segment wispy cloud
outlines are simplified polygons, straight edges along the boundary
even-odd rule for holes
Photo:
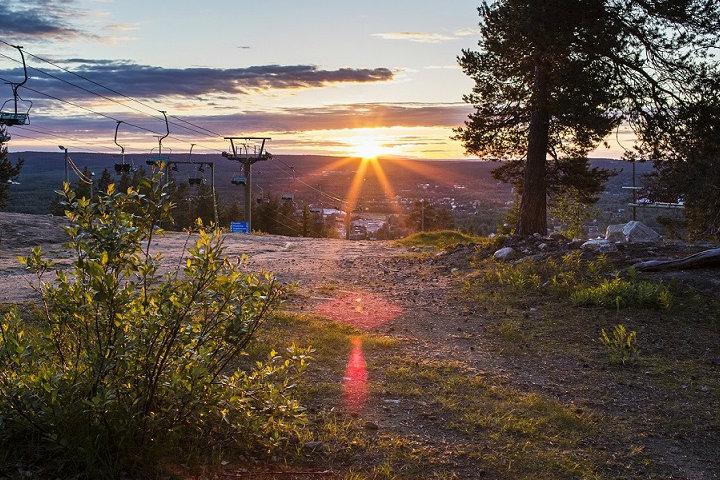
[[[419,43],[430,43],[434,44],[457,40],[467,37],[479,35],[479,28],[460,28],[451,33],[424,32],[410,31],[396,32],[374,33],[372,36],[388,40],[394,40],[407,41]]]
[[[302,108],[291,108],[269,111],[249,111],[220,115],[184,116],[185,119],[217,132],[230,133],[241,130],[245,133],[270,132],[294,133],[315,131],[342,130],[360,128],[417,127],[453,127],[461,124],[466,119],[470,107],[464,104],[454,103],[431,103],[427,104],[409,103],[361,103]],[[37,127],[78,137],[111,137],[115,125],[112,121],[84,116],[71,116],[57,117],[36,115],[33,122]],[[135,114],[123,114],[122,118],[135,124],[150,128],[160,128],[159,120]],[[173,135],[190,134],[179,129]],[[419,137],[405,139],[415,141],[424,141]]]
[[[473,27],[471,28],[463,28],[459,29],[454,32],[454,36],[457,37],[480,36],[480,29],[477,27]]]
[[[201,95],[232,95],[278,89],[292,89],[313,88],[344,83],[364,83],[388,81],[394,79],[394,72],[387,68],[344,68],[328,70],[311,65],[269,65],[227,69],[201,68],[165,68],[137,64],[125,61],[89,60],[78,58],[64,62],[79,64],[72,70],[104,85],[127,95],[144,98],[150,98],[168,96],[197,97]],[[66,99],[93,99],[93,94],[33,71],[33,77],[28,85],[37,90]],[[0,70],[0,78],[16,78],[22,72],[16,69]],[[76,84],[78,79],[67,73],[54,70],[53,75]],[[108,92],[93,86],[83,85],[87,89],[111,96]]]
[[[378,33],[372,34],[372,36],[388,40],[401,40],[422,43],[439,43],[455,39],[455,37],[437,33],[425,32],[388,32],[384,33]]]

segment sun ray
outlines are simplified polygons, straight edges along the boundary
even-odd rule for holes
[[[452,185],[462,180],[455,175],[447,171],[428,164],[428,162],[418,161],[388,157],[386,160],[398,166],[412,171],[424,177],[445,185]]]
[[[349,189],[346,200],[346,212],[350,215],[356,207],[363,185],[369,161],[361,161],[357,171],[354,176]]]
[[[396,200],[396,194],[387,176],[380,163],[380,160],[370,160],[369,162],[383,190],[385,195],[388,200],[388,204],[395,214],[401,214],[402,210]]]
[[[351,157],[345,157],[343,158],[339,158],[334,160],[330,163],[322,166],[307,173],[297,178],[303,181],[309,181],[313,177],[320,175],[325,171],[330,171],[338,169],[343,167],[359,159]]]

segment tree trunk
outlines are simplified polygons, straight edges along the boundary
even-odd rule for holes
[[[549,96],[548,73],[545,67],[538,64],[535,68],[535,76],[533,84],[532,110],[529,128],[527,158],[524,175],[524,180],[517,231],[520,236],[528,236],[538,232],[544,236],[547,232],[547,205],[546,164],[549,136],[549,113],[548,104]]]

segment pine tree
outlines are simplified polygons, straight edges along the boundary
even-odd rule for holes
[[[107,192],[108,185],[116,183],[114,179],[106,167],[102,173],[98,182],[98,191],[103,192]]]
[[[655,163],[657,172],[651,177],[651,190],[654,199],[658,201],[677,202],[679,198],[684,200],[686,221],[689,233],[694,237],[710,237],[717,240],[720,236],[720,77],[713,83],[709,83],[702,101],[679,109],[678,120],[666,134],[659,148],[659,158]]]
[[[4,208],[8,199],[10,182],[14,180],[20,173],[23,164],[23,160],[18,160],[14,165],[9,159],[6,143],[10,138],[7,134],[4,127],[0,127],[0,208]]]
[[[674,124],[679,105],[700,97],[698,86],[707,76],[713,47],[720,45],[716,30],[720,20],[720,2],[713,0],[496,0],[485,2],[479,9],[481,20],[480,51],[465,50],[458,61],[466,73],[475,80],[475,88],[464,99],[477,109],[455,136],[463,142],[468,153],[491,159],[511,160],[497,171],[498,178],[515,182],[522,194],[517,230],[519,234],[545,233],[547,228],[547,195],[570,186],[576,188],[588,202],[593,200],[610,173],[589,168],[586,156],[621,124],[628,124],[639,137],[637,155],[656,159],[660,138]]]

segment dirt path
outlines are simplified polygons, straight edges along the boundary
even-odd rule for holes
[[[485,333],[492,312],[476,309],[456,298],[462,274],[453,264],[428,258],[420,260],[405,249],[388,242],[347,242],[340,240],[290,238],[271,236],[229,236],[226,240],[227,253],[231,256],[249,255],[249,269],[273,271],[282,282],[297,282],[298,294],[289,307],[302,311],[314,311],[332,317],[334,312],[357,326],[400,338],[407,355],[427,359],[458,360],[497,380],[525,392],[537,392],[571,405],[613,413],[622,418],[640,415],[636,403],[622,401],[639,393],[626,386],[619,388],[617,400],[608,405],[595,401],[608,386],[599,382],[591,372],[564,356],[539,358],[520,351],[503,355]],[[68,264],[59,243],[62,237],[51,232],[58,224],[46,223],[34,230],[22,232],[23,241],[8,248],[9,227],[3,230],[5,239],[0,245],[0,298],[3,303],[16,303],[32,300],[35,295],[28,285],[29,277],[18,267],[16,256],[27,253],[30,246],[38,244],[61,264]],[[668,478],[718,479],[718,460],[712,461],[717,442],[711,445],[707,456],[701,458],[684,438],[654,438],[646,442],[648,450],[655,461],[673,472]],[[367,413],[382,426],[407,432],[429,444],[443,442],[418,414],[405,405],[388,405]],[[163,252],[167,268],[178,266],[187,238],[184,234],[168,233],[153,244],[153,250]],[[10,222],[17,226],[22,219],[0,216],[0,228]],[[467,471],[458,478],[473,478],[470,465]]]

